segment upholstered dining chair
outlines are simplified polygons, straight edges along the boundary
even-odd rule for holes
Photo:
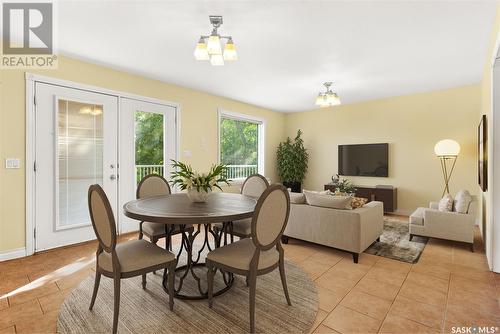
[[[247,177],[244,182],[241,189],[241,194],[249,196],[256,198],[259,198],[265,190],[269,187],[269,183],[267,179],[262,175],[258,174],[254,174]],[[230,233],[231,235],[231,242],[233,242],[233,237],[236,236],[241,239],[250,237],[251,233],[251,217],[246,219],[238,220],[232,222],[232,229],[228,231],[224,231],[225,234]],[[222,229],[222,225],[216,227],[218,230]]]
[[[168,274],[169,300],[169,308],[173,311],[173,296],[176,261],[175,257],[171,252],[144,240],[136,240],[124,242],[117,245],[116,229],[114,216],[108,199],[103,189],[98,184],[90,186],[88,192],[88,205],[93,228],[99,243],[96,255],[96,265],[95,282],[89,310],[93,309],[102,275],[114,279],[114,302],[113,325],[113,333],[117,332],[120,298],[120,287],[121,279],[142,275],[142,288],[146,289],[146,274],[155,270],[165,269],[164,275]]]
[[[251,237],[234,242],[209,252],[206,258],[208,289],[208,298],[209,306],[212,307],[213,301],[213,293],[214,275],[217,268],[234,274],[246,276],[249,288],[250,320],[250,331],[255,333],[255,301],[257,276],[266,274],[279,267],[282,284],[287,303],[291,305],[286,282],[284,263],[284,251],[280,241],[287,223],[290,211],[290,204],[288,191],[281,185],[273,185],[268,187],[260,197],[257,203],[254,215],[251,221]]]
[[[137,199],[171,194],[171,189],[167,181],[162,176],[155,174],[148,174],[140,182],[137,188],[136,195]],[[168,238],[166,241],[167,249],[172,249],[172,242],[171,237],[172,235],[182,233],[178,225],[173,226],[173,230],[171,232],[169,237],[165,230],[165,225],[156,223],[146,222],[140,222],[139,227],[139,239],[142,239],[144,234],[148,237],[152,243],[156,244],[160,238]],[[192,226],[186,227],[186,231],[193,230]]]

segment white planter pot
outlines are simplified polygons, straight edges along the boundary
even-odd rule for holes
[[[189,189],[187,192],[187,194],[189,198],[192,202],[198,203],[202,203],[207,201],[208,198],[211,193],[211,190],[207,191],[209,192],[203,190],[199,191],[195,189]]]

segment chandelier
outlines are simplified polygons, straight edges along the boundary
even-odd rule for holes
[[[324,85],[326,88],[326,92],[320,92],[318,95],[316,99],[316,103],[315,104],[321,107],[328,107],[338,105],[342,104],[341,103],[339,96],[334,92],[332,91],[330,87],[332,84],[332,82],[325,82]]]
[[[222,36],[218,34],[217,29],[223,24],[222,16],[209,16],[210,22],[213,26],[212,33],[208,36],[201,36],[195,48],[194,55],[196,60],[209,60],[212,66],[220,66],[224,65],[224,61],[230,61],[237,60],[237,53],[231,36]],[[222,49],[222,40],[226,40],[223,52]]]

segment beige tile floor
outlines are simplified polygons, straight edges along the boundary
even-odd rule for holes
[[[285,256],[302,267],[316,283],[319,299],[319,308],[316,321],[311,331],[315,333],[420,333],[437,332],[450,333],[454,326],[495,326],[500,328],[500,275],[489,272],[480,237],[476,236],[475,252],[471,253],[466,246],[458,243],[430,239],[418,263],[413,265],[367,254],[361,254],[359,264],[354,264],[349,254],[329,248],[294,240],[285,246]],[[54,332],[58,311],[65,297],[82,279],[90,274],[94,267],[95,241],[85,244],[54,250],[29,257],[0,263],[0,333],[43,333]],[[137,235],[126,235],[119,239],[135,239]]]

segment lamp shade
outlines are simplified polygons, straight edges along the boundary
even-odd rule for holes
[[[218,35],[213,35],[209,36],[207,44],[207,51],[209,55],[222,55],[222,50],[220,42],[220,39]]]
[[[196,60],[209,60],[209,55],[207,50],[207,46],[203,40],[201,39],[200,39],[195,48],[194,55]]]
[[[238,59],[236,49],[231,39],[228,43],[226,43],[223,53],[223,56],[224,60],[233,61],[231,60],[236,60]]]
[[[443,139],[436,144],[434,148],[434,151],[436,155],[441,157],[452,156],[458,156],[458,155],[460,151],[460,147],[459,143],[454,140],[450,139]]]

